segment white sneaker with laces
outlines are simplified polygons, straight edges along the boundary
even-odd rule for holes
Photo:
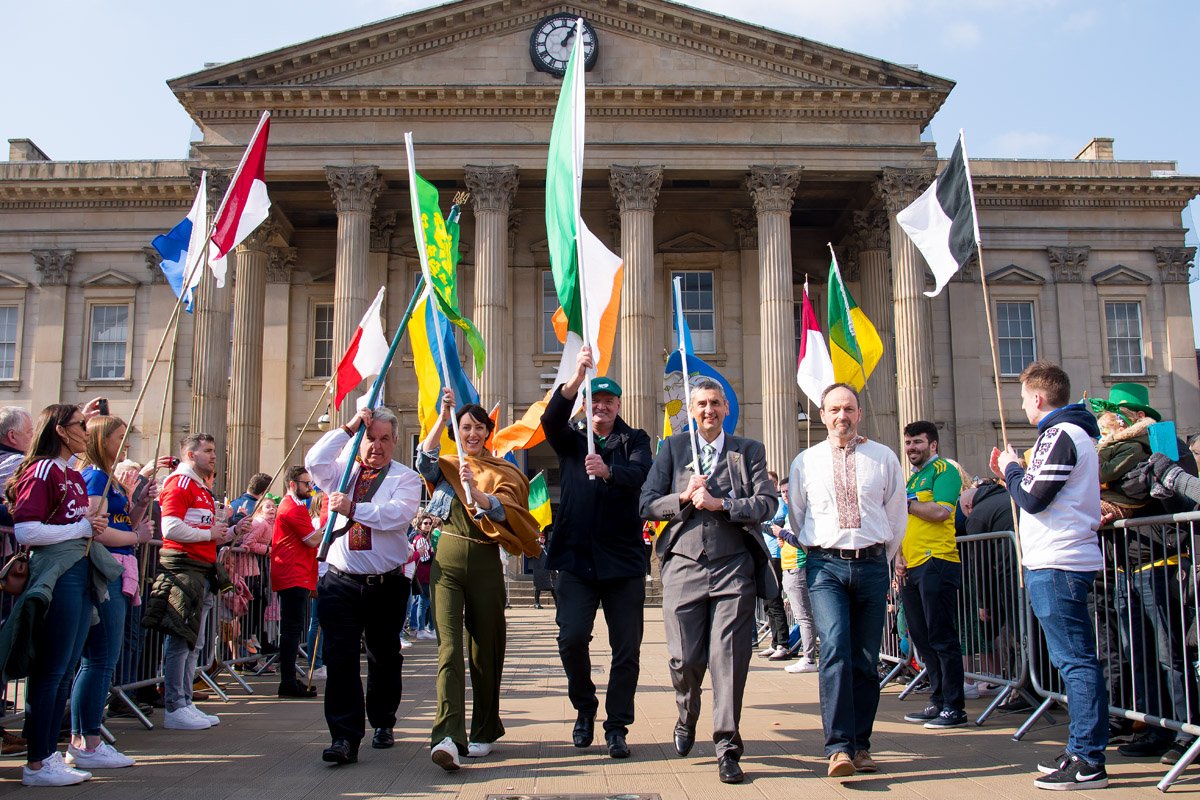
[[[64,761],[72,767],[91,769],[115,769],[129,767],[135,765],[135,760],[103,741],[92,751],[78,748],[70,744]]]
[[[418,631],[416,635],[417,639],[427,640],[431,640],[436,639],[436,633],[431,630],[423,629]]]
[[[409,648],[413,646],[413,642],[401,635],[400,642],[401,648],[405,649]]]
[[[65,786],[78,784],[88,780],[92,777],[90,772],[69,767],[64,761],[61,753],[56,751],[42,761],[42,767],[37,770],[30,769],[27,764],[23,766],[22,775],[22,784],[26,786]]]
[[[313,671],[312,676],[314,680],[323,680],[327,679],[327,672],[326,668],[323,664],[322,666],[317,668]]]
[[[461,768],[457,747],[450,737],[446,737],[438,744],[433,747],[431,751],[432,761],[446,771],[455,771]]]
[[[205,730],[213,726],[204,718],[192,713],[189,706],[183,706],[174,711],[165,710],[163,728],[171,730]]]
[[[776,652],[776,648],[772,646],[759,651],[757,655],[762,658],[768,658]]]
[[[964,683],[964,698],[969,700],[978,699],[980,696],[980,690],[977,684],[973,683]]]
[[[218,716],[205,713],[199,709],[192,703],[185,707],[194,715],[208,722],[210,726],[216,726],[220,724],[220,720]]]
[[[485,757],[491,754],[494,746],[490,743],[479,743],[469,742],[467,756],[473,758],[480,758]]]
[[[785,671],[792,674],[809,673],[817,672],[820,669],[816,663],[807,658],[803,657],[794,664],[790,664],[784,667]]]

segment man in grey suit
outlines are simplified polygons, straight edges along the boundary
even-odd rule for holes
[[[755,603],[760,581],[766,581],[765,593],[778,592],[758,527],[775,514],[778,494],[768,474],[763,443],[727,434],[721,428],[729,407],[720,383],[701,377],[691,390],[689,413],[696,422],[699,470],[695,468],[688,430],[664,440],[640,494],[640,510],[644,519],[669,521],[655,543],[662,566],[663,607],[671,674],[680,714],[673,739],[679,756],[687,756],[694,743],[704,673],[711,668],[713,692],[713,736],[721,782],[740,783],[745,777],[738,763],[744,749],[739,729],[743,696],[753,644]]]

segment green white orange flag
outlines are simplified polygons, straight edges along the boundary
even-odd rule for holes
[[[830,246],[831,262],[828,280],[828,308],[830,356],[832,361],[835,382],[846,383],[861,391],[883,353],[883,344],[874,326],[858,306],[844,285],[835,254]]]
[[[547,241],[556,291],[561,306],[554,315],[554,329],[563,349],[554,387],[566,382],[574,374],[577,356],[585,343],[592,345],[598,377],[607,373],[616,332],[624,263],[591,233],[579,215],[582,180],[585,105],[581,47],[574,46],[571,53],[555,113],[547,161],[546,212]],[[550,396],[549,392],[514,423],[494,435],[494,451],[501,457],[512,450],[531,448],[545,439],[540,420]],[[576,46],[584,37],[576,35]]]

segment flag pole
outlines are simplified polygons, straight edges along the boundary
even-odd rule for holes
[[[401,340],[424,288],[425,280],[424,274],[418,281],[413,295],[396,330],[382,365],[368,396],[367,407],[374,408],[384,384],[386,374],[392,362]],[[349,456],[340,481],[338,491],[344,493],[349,485],[356,461],[355,456],[360,447],[366,431],[366,425],[360,425],[355,434]],[[318,552],[318,560],[325,561],[329,550],[333,543],[333,527],[337,514],[329,513],[323,537]],[[423,251],[418,241],[418,251]]]
[[[178,325],[176,325],[172,339],[171,350],[171,357],[168,363],[168,370],[163,397],[163,406],[161,411],[156,442],[152,457],[156,463],[161,450],[168,401],[168,397],[174,398],[170,393],[172,389],[175,375],[175,355],[177,351]],[[157,465],[153,474],[157,475]]]
[[[426,289],[433,312],[435,338],[437,342],[442,371],[443,380],[449,385],[449,371],[445,347],[438,318],[437,299],[434,294],[426,247],[424,245],[424,227],[417,194],[415,160],[412,132],[405,132],[405,142],[408,171],[410,204],[418,254]],[[451,424],[456,451],[460,464],[465,463],[465,456],[459,434],[457,418],[452,409]],[[473,507],[474,501],[469,487],[464,483],[463,488],[468,505]]]
[[[280,465],[272,477],[268,487],[272,486],[287,466],[288,462],[304,434],[312,423],[317,413],[324,405],[325,399],[336,380],[336,374],[325,384],[306,422],[302,425],[299,433],[284,456]]]
[[[582,322],[582,346],[591,346],[585,274],[584,251],[581,230],[583,226],[581,208],[583,151],[585,142],[581,121],[582,109],[576,109],[572,102],[572,160],[575,184],[573,193],[575,225],[575,237],[577,268],[577,284],[579,291]],[[586,419],[588,455],[594,455],[596,451],[594,432],[592,397],[590,382],[594,375],[594,367],[586,370],[583,392]],[[577,92],[573,99],[584,102],[582,65],[577,60],[572,74],[574,85],[570,87],[563,86],[563,91]],[[574,39],[570,59],[576,59],[583,42],[583,20],[580,16],[576,22]],[[595,475],[588,474],[589,480],[595,480]]]
[[[831,254],[832,262],[837,273],[841,292],[842,302],[850,332],[854,339],[855,347],[859,352],[856,360],[863,382],[863,392],[868,403],[873,406],[867,386],[867,377],[862,360],[862,352],[858,344],[850,309],[848,303],[844,279],[840,271],[840,265],[837,260],[836,253],[831,242],[826,242]]]
[[[683,333],[684,320],[682,312],[681,289],[681,278],[677,276],[673,280],[673,291],[676,316],[676,325],[683,378],[685,413],[688,422],[689,438],[694,466],[697,474],[704,475],[698,456],[697,436],[695,421],[690,412],[690,375],[688,370],[686,348]]]

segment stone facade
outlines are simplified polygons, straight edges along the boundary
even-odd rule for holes
[[[145,406],[135,421],[133,456],[140,459],[197,424],[224,426],[230,495],[257,468],[273,473],[298,435],[303,449],[316,439],[328,374],[378,285],[388,285],[385,319],[391,331],[408,303],[419,269],[408,205],[403,133],[414,131],[421,173],[442,188],[444,207],[458,190],[473,192],[463,217],[459,297],[490,345],[488,369],[478,381],[485,405],[501,402],[503,422],[512,421],[547,389],[559,359],[544,331],[544,280],[549,267],[543,218],[546,147],[560,82],[530,64],[527,37],[537,21],[567,6],[544,1],[464,0],[177,78],[168,84],[204,133],[187,161],[55,163],[29,140],[13,140],[8,163],[0,163],[0,307],[17,309],[14,364],[0,379],[0,401],[31,407],[105,394],[126,417],[152,368]],[[725,373],[741,397],[743,433],[767,441],[770,467],[781,472],[810,435],[794,377],[793,307],[805,278],[823,325],[829,241],[837,247],[851,291],[885,338],[885,357],[868,385],[869,434],[896,447],[901,425],[921,415],[943,426],[943,450],[977,474],[1000,429],[978,264],[968,267],[935,299],[924,298],[929,272],[893,216],[938,169],[934,147],[919,138],[953,87],[944,79],[661,0],[602,0],[588,7],[602,49],[589,83],[583,214],[590,228],[626,260],[621,322],[612,371],[626,388],[625,417],[654,434],[661,427],[660,368],[673,341],[669,304],[671,274],[693,274],[711,324],[707,360]],[[1102,394],[1116,380],[1145,382],[1154,405],[1186,431],[1200,430],[1200,398],[1185,282],[1195,254],[1184,246],[1178,211],[1200,188],[1200,178],[1178,176],[1172,163],[1114,161],[1111,142],[1097,140],[1072,161],[972,161],[992,306],[1003,314],[1006,354],[1029,352],[1065,364],[1077,393]],[[174,300],[145,247],[187,213],[196,169],[234,167],[262,109],[274,113],[266,174],[274,207],[271,225],[235,252],[230,284],[167,336]],[[417,433],[411,351],[406,343],[386,386],[386,401],[401,411],[405,451]],[[999,379],[1010,435],[1019,446],[1031,441],[1014,377]],[[529,469],[556,466],[543,446],[528,453]]]

